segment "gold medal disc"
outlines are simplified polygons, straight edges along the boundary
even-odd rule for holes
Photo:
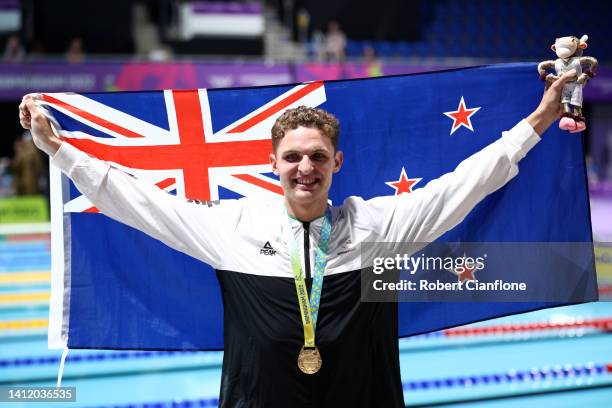
[[[320,369],[322,365],[322,360],[321,356],[317,347],[311,348],[306,348],[303,346],[299,353],[298,360],[298,366],[303,373],[308,374],[313,374],[317,373]]]

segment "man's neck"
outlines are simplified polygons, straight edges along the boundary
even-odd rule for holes
[[[288,214],[293,217],[303,222],[309,222],[320,217],[324,215],[327,208],[327,200],[322,201],[317,203],[310,203],[303,205],[296,203],[291,203],[285,199],[285,204]]]

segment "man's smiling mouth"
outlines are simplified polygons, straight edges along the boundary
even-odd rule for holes
[[[295,183],[299,185],[309,186],[314,184],[318,182],[320,180],[317,178],[309,177],[311,178],[299,178],[294,180]]]

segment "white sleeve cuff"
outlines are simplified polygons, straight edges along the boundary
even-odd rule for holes
[[[82,160],[88,156],[85,153],[79,150],[66,141],[64,141],[60,146],[56,153],[51,157],[51,163],[61,169],[65,174],[70,175],[72,169]]]
[[[524,157],[541,139],[529,123],[524,118],[510,130],[503,133],[502,138],[509,149],[508,153],[510,158],[513,163],[516,163]]]

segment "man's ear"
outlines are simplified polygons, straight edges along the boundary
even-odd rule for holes
[[[339,172],[343,163],[343,153],[342,151],[338,151],[335,153],[334,162],[334,167],[333,172],[335,173]]]
[[[279,176],[279,171],[277,167],[277,162],[275,154],[271,153],[269,156],[269,158],[273,173],[278,176]]]

